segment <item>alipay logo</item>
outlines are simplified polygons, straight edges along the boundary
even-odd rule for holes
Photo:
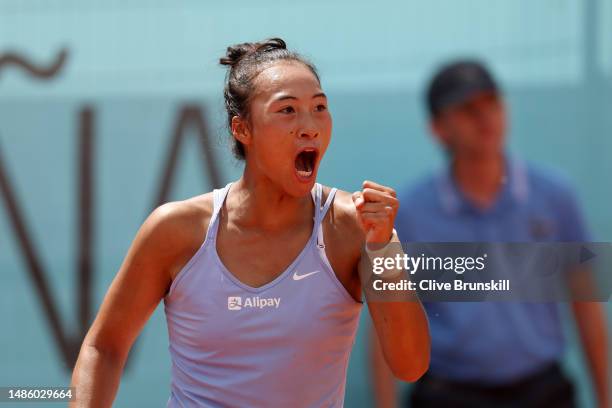
[[[281,297],[275,298],[263,298],[258,296],[252,297],[246,297],[243,302],[242,297],[238,296],[229,296],[228,299],[228,310],[240,310],[244,308],[253,308],[257,309],[272,308],[279,309]]]
[[[228,297],[228,309],[231,310],[241,310],[242,308],[242,298],[238,296],[239,297]]]

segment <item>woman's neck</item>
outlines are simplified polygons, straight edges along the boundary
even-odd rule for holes
[[[313,201],[310,195],[299,198],[291,196],[284,191],[281,186],[275,184],[267,177],[254,175],[246,169],[241,178],[231,186],[232,197],[227,208],[232,211],[232,221],[242,227],[258,229],[269,232],[280,231],[298,225],[306,220],[305,214],[313,214]]]

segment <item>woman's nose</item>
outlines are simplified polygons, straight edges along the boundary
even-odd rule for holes
[[[319,133],[318,131],[312,130],[304,130],[300,132],[300,137],[312,139],[318,137]]]
[[[319,131],[313,119],[309,117],[303,119],[303,121],[298,134],[301,138],[307,138],[311,139],[319,136]]]

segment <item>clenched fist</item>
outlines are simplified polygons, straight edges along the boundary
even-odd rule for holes
[[[362,191],[353,192],[352,198],[356,208],[358,221],[366,235],[366,243],[379,243],[384,244],[390,241],[393,231],[395,218],[400,203],[396,197],[396,193],[392,188],[381,185],[371,181],[364,181],[362,185]]]

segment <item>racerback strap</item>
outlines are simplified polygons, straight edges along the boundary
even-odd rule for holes
[[[232,183],[231,181],[224,187],[220,189],[213,189],[213,213],[210,220],[205,239],[205,243],[208,240],[215,240],[216,238],[218,228],[217,227],[218,222],[219,214],[221,210],[223,203]]]
[[[331,206],[337,190],[336,188],[332,188],[330,191],[322,208],[320,208],[320,203],[322,199],[322,186],[318,183],[316,184],[317,190],[317,194],[318,198],[316,207],[315,224],[315,228],[317,228],[317,244],[319,248],[325,248],[323,237],[323,233],[322,222],[327,212]]]

